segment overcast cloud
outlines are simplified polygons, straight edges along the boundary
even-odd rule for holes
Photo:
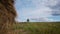
[[[41,21],[44,22],[49,21],[47,22],[52,21],[57,21],[58,19],[57,20],[53,19],[56,18],[60,17],[60,15],[57,14],[60,14],[60,3],[59,5],[60,0],[16,0],[16,6],[15,4],[16,8],[18,14],[17,21],[26,21],[27,17],[28,18],[32,21],[34,20],[32,20],[32,18],[36,20],[33,21],[39,21],[40,23]],[[50,16],[51,18],[49,18]],[[52,18],[53,16],[54,18]],[[56,17],[57,16],[59,17]]]

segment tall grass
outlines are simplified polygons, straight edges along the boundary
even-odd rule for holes
[[[28,34],[60,34],[60,23],[35,23],[37,22],[33,23],[34,22],[30,23],[18,23],[14,25],[14,30],[20,30],[20,32],[17,33],[23,34],[21,33]],[[21,30],[22,30],[23,31],[21,31]]]

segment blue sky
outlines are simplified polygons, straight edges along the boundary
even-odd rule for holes
[[[16,8],[17,14],[16,21],[23,22],[27,21],[26,20],[26,19],[30,19],[31,22],[47,22],[56,21],[60,21],[60,3],[59,5],[60,0],[16,0],[15,6]]]

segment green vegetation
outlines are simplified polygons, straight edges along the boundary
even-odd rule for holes
[[[33,23],[28,23],[24,22],[26,23],[18,23],[14,24],[14,27],[13,27],[16,32],[17,30],[18,34],[60,34],[60,23],[56,22],[58,23],[42,23],[36,22],[38,23],[34,22],[36,23],[31,22]]]

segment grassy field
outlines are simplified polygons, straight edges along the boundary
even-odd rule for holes
[[[27,23],[29,22],[25,22],[21,23],[17,23],[13,25],[13,29],[16,33],[17,34],[60,34],[60,23],[56,22],[58,23],[55,22],[55,23],[50,22],[52,23],[47,22],[43,23],[44,22],[34,22],[36,23],[33,22],[29,23],[31,22]]]

